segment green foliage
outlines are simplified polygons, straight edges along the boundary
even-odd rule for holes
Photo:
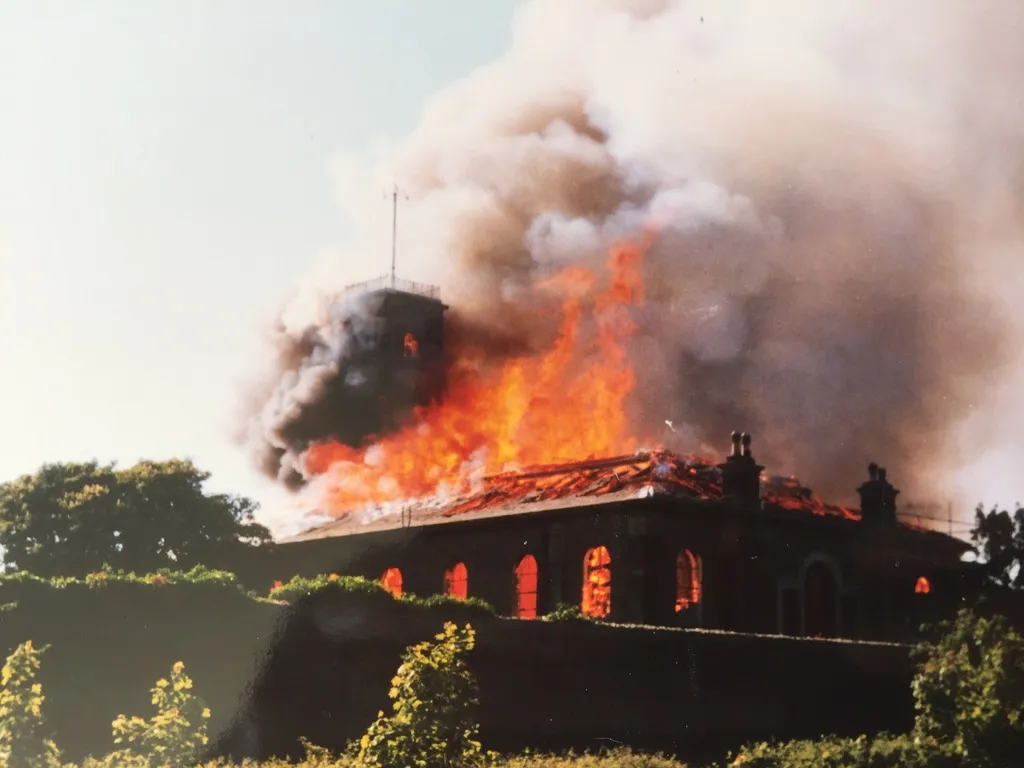
[[[203,486],[210,476],[187,461],[174,460],[163,462],[142,462],[124,471],[94,463],[45,465],[37,472],[0,485],[0,546],[4,549],[6,570],[28,570],[44,576],[70,575],[79,576],[100,571],[105,562],[125,571],[152,572],[162,568],[185,569],[201,563],[213,564],[225,561],[241,551],[271,542],[269,530],[254,522],[255,503],[242,497],[205,494]]]
[[[496,610],[491,604],[480,598],[471,596],[464,598],[460,598],[446,594],[433,594],[423,598],[410,594],[403,596],[403,600],[410,602],[425,608],[455,607],[462,611],[477,612],[483,615],[496,615]]]
[[[582,621],[591,622],[595,621],[593,618],[583,613],[578,604],[573,604],[559,603],[556,607],[542,618],[544,621]]]
[[[958,764],[948,750],[938,747],[926,750],[916,745],[910,737],[882,735],[874,738],[865,737],[845,738],[828,737],[816,740],[799,740],[775,744],[761,743],[748,746],[727,761],[726,766],[748,768],[953,768]]]
[[[286,582],[275,582],[268,595],[269,599],[278,602],[291,603],[303,597],[324,590],[334,589],[344,592],[368,595],[385,600],[393,600],[391,593],[383,587],[379,581],[356,576],[340,576],[336,574],[309,577],[296,576]],[[453,607],[465,612],[487,615],[495,615],[496,611],[490,604],[480,598],[470,597],[463,599],[449,595],[439,594],[422,597],[406,593],[398,600],[403,603],[423,608],[431,608]]]
[[[339,576],[335,573],[311,578],[296,576],[286,582],[275,582],[268,595],[271,600],[280,601],[291,603],[307,595],[326,589],[337,589],[343,592],[367,594],[383,598],[390,595],[379,582],[361,577],[345,576]]]
[[[82,578],[63,576],[48,578],[22,571],[0,574],[0,595],[7,591],[23,595],[26,588],[63,590],[75,586],[84,586],[94,589],[102,589],[115,584],[133,584],[160,587],[185,584],[218,586],[243,591],[234,574],[227,571],[212,569],[198,565],[186,571],[163,568],[151,573],[139,574],[112,569],[104,563],[100,570],[87,574]]]
[[[1024,587],[1024,523],[1024,508],[1018,508],[1012,514],[994,507],[987,514],[979,504],[975,513],[975,526],[971,532],[971,538],[983,558],[988,579],[997,585],[1018,588]]]
[[[54,741],[44,736],[45,720],[41,710],[44,699],[41,684],[34,681],[40,666],[40,657],[44,649],[37,649],[28,641],[19,646],[7,659],[0,678],[0,764],[8,768],[55,768],[60,766],[60,753]]]
[[[394,715],[388,716],[382,711],[360,741],[358,756],[363,765],[386,768],[392,766],[432,768],[436,766],[462,767],[479,764],[484,758],[473,713],[477,703],[475,682],[463,658],[475,645],[475,633],[468,624],[462,631],[449,621],[433,641],[421,643],[407,649],[388,695],[393,701]]]
[[[490,768],[686,768],[683,764],[662,755],[651,755],[634,752],[627,748],[619,748],[598,754],[538,755],[528,754],[503,758],[489,763]]]
[[[159,679],[151,692],[156,713],[148,721],[138,717],[119,716],[112,723],[114,743],[124,747],[115,755],[126,761],[143,759],[150,768],[173,768],[192,764],[198,757],[202,748],[208,743],[207,726],[211,713],[192,692],[193,683],[184,670],[184,664],[179,661],[173,665],[169,679]]]
[[[927,746],[950,745],[965,760],[964,765],[984,765],[1024,755],[1024,639],[1000,617],[988,619],[964,610],[959,613],[955,621],[941,624],[942,633],[937,642],[924,644],[917,652],[922,661],[912,686],[917,712],[914,734],[919,743]]]

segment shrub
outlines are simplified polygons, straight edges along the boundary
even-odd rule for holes
[[[799,740],[780,743],[762,743],[746,746],[726,762],[728,767],[745,768],[952,768],[961,765],[947,748],[922,749],[911,737],[882,735],[872,738],[862,736],[855,738],[826,737],[818,740]]]
[[[172,668],[170,680],[160,679],[152,690],[152,703],[158,712],[148,721],[135,717],[118,716],[112,724],[115,744],[126,746],[113,756],[127,764],[131,761],[149,761],[142,764],[156,768],[170,768],[192,764],[208,741],[207,724],[211,713],[192,692],[192,680],[185,674],[183,663],[179,661]]]
[[[295,576],[287,582],[275,582],[268,596],[272,600],[291,603],[303,597],[328,588],[337,589],[344,592],[350,592],[373,595],[383,597],[389,594],[379,582],[360,577],[348,576],[339,576],[335,574],[330,574],[310,578]]]
[[[20,645],[7,659],[0,678],[0,764],[8,768],[60,768],[60,754],[55,742],[43,735],[45,720],[41,710],[44,699],[41,686],[35,679],[40,665],[40,656],[45,649],[36,649],[30,640]]]
[[[475,645],[475,633],[468,624],[462,631],[449,621],[433,641],[421,643],[407,649],[388,695],[393,701],[394,715],[386,716],[382,710],[359,743],[358,759],[366,766],[385,767],[395,766],[432,768],[436,766],[471,766],[484,760],[473,712],[477,703],[475,682],[463,658]]]
[[[547,621],[582,621],[591,622],[595,621],[593,618],[583,613],[579,605],[575,604],[559,603],[556,607],[542,618]]]
[[[1010,764],[1024,754],[1024,640],[1001,616],[989,620],[963,609],[953,621],[940,624],[941,635],[936,642],[923,644],[916,653],[922,660],[912,686],[917,712],[914,734],[918,742],[926,747],[948,745],[970,765]]]

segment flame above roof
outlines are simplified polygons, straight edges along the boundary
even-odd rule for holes
[[[470,519],[546,511],[657,496],[709,501],[722,499],[721,472],[714,460],[693,455],[680,456],[660,449],[604,459],[591,459],[574,463],[532,467],[485,477],[465,494],[442,498],[423,499],[378,509],[353,512],[292,538],[298,540],[329,537],[401,527],[407,525],[424,525]],[[762,497],[766,505],[791,511],[850,520],[860,520],[859,512],[825,502],[794,478],[771,477],[762,475]]]

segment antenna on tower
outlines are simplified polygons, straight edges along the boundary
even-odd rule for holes
[[[394,291],[396,287],[396,258],[397,236],[397,202],[399,194],[408,200],[408,195],[398,187],[397,181],[394,181],[391,193],[392,201],[392,237],[391,270],[391,287]]]

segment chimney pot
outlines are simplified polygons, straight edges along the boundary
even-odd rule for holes
[[[875,462],[871,462],[868,467],[869,478],[872,480],[878,479],[879,471],[879,467]]]
[[[883,482],[886,482],[887,472],[885,468],[880,467],[878,470],[878,479]]]
[[[741,438],[743,449],[742,455],[747,456],[751,456],[751,448],[752,438],[749,433],[744,433]]]
[[[733,431],[731,436],[732,444],[732,455],[737,456],[741,455],[740,445],[742,437],[740,432],[736,431]]]

